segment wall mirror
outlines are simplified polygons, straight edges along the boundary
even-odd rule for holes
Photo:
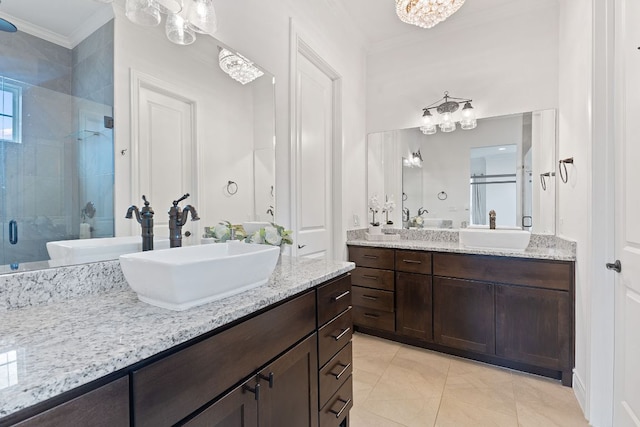
[[[556,183],[555,178],[556,152],[556,110],[545,110],[480,119],[475,129],[425,135],[417,128],[397,130],[376,133],[368,135],[368,196],[393,198],[397,206],[390,216],[394,227],[415,228],[457,228],[471,224],[480,225],[488,224],[488,210],[496,210],[498,226],[523,228],[540,234],[555,234]]]
[[[274,106],[274,77],[268,73],[245,86],[232,79],[218,67],[218,54],[225,45],[212,37],[201,35],[193,46],[174,46],[165,36],[164,17],[161,26],[151,29],[134,25],[123,17],[124,1],[117,0],[111,4],[88,0],[62,0],[54,4],[46,0],[23,0],[3,3],[0,13],[18,26],[18,33],[0,33],[0,85],[3,122],[0,148],[0,273],[46,268],[60,265],[49,260],[45,242],[66,239],[112,237],[124,212],[117,211],[117,194],[123,181],[130,181],[130,165],[122,176],[116,164],[132,153],[116,151],[118,137],[129,138],[129,111],[118,111],[118,87],[129,87],[128,76],[118,75],[120,59],[135,53],[136,39],[127,39],[128,31],[147,31],[147,52],[156,50],[149,43],[156,44],[158,50],[171,49],[171,60],[160,62],[157,55],[144,55],[148,70],[174,70],[177,74],[187,59],[204,53],[213,78],[185,79],[179,83],[191,85],[199,91],[209,85],[218,94],[215,108],[228,113],[228,117],[218,112],[210,113],[211,120],[197,116],[200,170],[195,178],[210,184],[191,190],[193,199],[198,201],[202,227],[226,220],[241,222],[249,220],[272,221],[275,207],[275,107]],[[153,202],[158,218],[170,207],[166,201]],[[229,180],[239,184],[236,196],[225,191]],[[128,197],[126,203],[140,205],[139,195]],[[213,115],[224,117],[224,123],[211,124]],[[214,178],[206,171],[224,171]],[[114,47],[114,39],[126,40]],[[198,104],[199,113],[207,109]],[[243,116],[230,121],[229,116]],[[206,200],[215,199],[208,207]]]

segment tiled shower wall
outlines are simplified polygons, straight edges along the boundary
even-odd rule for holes
[[[80,210],[94,193],[96,200],[96,222],[101,228],[100,232],[111,236],[113,232],[113,146],[111,131],[105,132],[101,127],[99,134],[79,132],[81,126],[86,127],[81,121],[102,126],[103,115],[112,116],[113,94],[113,21],[106,24],[74,49],[70,50],[22,32],[0,34],[0,76],[15,81],[22,89],[22,143],[1,142],[3,152],[0,177],[4,185],[0,199],[0,221],[2,225],[0,256],[0,264],[48,259],[45,245],[47,241],[77,238],[79,232]],[[7,222],[13,218],[19,223],[19,243],[11,246],[7,240]],[[100,167],[96,167],[96,162],[85,164],[85,158],[98,158]],[[88,135],[98,142],[87,150]]]

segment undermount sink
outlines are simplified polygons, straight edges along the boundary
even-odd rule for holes
[[[140,300],[159,307],[180,311],[230,296],[267,283],[276,265],[281,249],[275,246],[234,242],[221,243],[150,251],[120,256],[120,262],[125,278]]]
[[[68,240],[47,242],[46,246],[50,259],[61,263],[74,264],[103,261],[117,259],[120,255],[130,253],[142,251],[142,236],[127,236],[125,237],[117,237],[86,239]],[[169,248],[169,238],[154,238],[154,248],[161,249]]]
[[[459,230],[459,237],[460,243],[463,247],[473,249],[499,249],[513,251],[524,251],[529,244],[531,233],[524,230],[509,227],[494,229],[472,227]]]

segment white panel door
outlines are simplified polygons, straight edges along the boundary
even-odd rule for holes
[[[622,269],[616,280],[615,332],[614,425],[622,427],[633,426],[640,426],[640,214],[640,143],[640,52],[640,27],[637,22],[640,15],[640,2],[636,0],[619,0],[616,10],[619,40],[617,49],[619,70],[616,95],[618,99],[616,105],[620,107],[616,113],[618,120],[616,171],[616,256],[621,262]]]
[[[191,196],[179,205],[193,204],[197,210],[197,168],[195,153],[194,103],[179,96],[154,86],[142,84],[139,89],[138,102],[139,133],[137,172],[134,164],[138,188],[133,191],[136,205],[142,204],[141,196],[146,195],[155,212],[154,221],[154,235],[168,238],[168,212],[173,202],[188,192]],[[198,231],[197,225],[189,220],[183,228],[183,245],[197,242]],[[192,237],[184,236],[188,230]]]
[[[296,120],[297,124],[296,147],[297,160],[296,176],[297,224],[295,236],[298,256],[332,259],[332,154],[333,122],[333,97],[332,90],[333,84],[331,78],[300,53],[298,54],[296,84]]]

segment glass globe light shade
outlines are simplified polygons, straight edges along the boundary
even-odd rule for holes
[[[125,14],[129,20],[136,24],[146,26],[157,26],[161,20],[160,12],[157,5],[154,0],[126,0],[125,10]]]
[[[179,14],[167,14],[166,29],[166,37],[172,42],[179,45],[188,45],[193,43],[196,39],[196,35],[192,28],[191,29],[185,19]]]
[[[186,18],[193,29],[197,32],[207,34],[214,34],[217,30],[217,18],[213,3],[213,0],[187,0],[186,11]]]
[[[183,0],[155,0],[155,1],[160,12],[167,14],[176,14],[182,11],[183,7]]]
[[[431,135],[436,133],[437,132],[436,125],[434,124],[430,126],[421,126],[420,129],[421,132],[426,135]]]
[[[456,124],[450,112],[446,112],[442,114],[442,121],[440,125],[440,130],[443,132],[452,132],[456,130]]]
[[[460,122],[462,130],[467,130],[474,129],[477,125],[476,117],[475,112],[473,108],[470,103],[471,102],[466,102],[462,110],[461,114],[462,118]]]

